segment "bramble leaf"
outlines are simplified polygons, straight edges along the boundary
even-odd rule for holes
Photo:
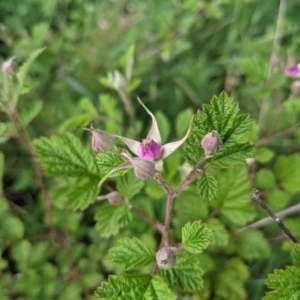
[[[187,254],[180,254],[177,258],[176,264],[172,269],[166,270],[160,270],[164,278],[169,282],[171,286],[177,285],[185,291],[192,291],[201,290],[203,287],[203,281],[202,276],[203,272],[199,265],[199,262],[192,257]]]
[[[216,208],[220,208],[220,212],[230,223],[238,225],[243,225],[252,220],[256,216],[253,209],[250,198],[251,193],[249,185],[249,181],[247,175],[246,168],[242,167],[237,168],[233,168],[217,174],[217,179],[219,187],[219,192],[218,192],[215,200],[210,204]]]
[[[252,156],[255,147],[247,143],[241,143],[244,136],[250,129],[250,121],[249,116],[244,114],[238,115],[239,108],[237,103],[233,103],[232,99],[224,92],[218,97],[213,97],[210,105],[207,104],[203,105],[203,112],[198,111],[194,119],[191,133],[186,142],[185,151],[186,157],[189,163],[196,164],[204,154],[201,144],[202,139],[205,135],[215,129],[220,134],[223,144],[221,150],[215,154],[212,160],[213,167],[223,168],[227,168],[237,164],[245,163],[245,159]]]
[[[300,191],[299,179],[300,177],[300,171],[299,167],[300,163],[300,155],[298,154],[293,154],[295,155],[288,156],[284,156],[282,155],[278,157],[275,163],[274,169],[276,178],[282,185],[284,189],[288,192],[296,192]]]
[[[130,199],[140,192],[140,191],[144,186],[145,182],[136,177],[132,172],[131,172],[122,177],[119,177],[117,181],[117,189],[120,194],[124,197]]]
[[[118,244],[109,251],[108,258],[112,261],[118,264],[124,265],[126,269],[130,269],[145,266],[154,261],[155,261],[155,254],[153,250],[148,246],[140,240],[134,237],[135,238],[126,238],[119,241]]]
[[[99,191],[97,187],[98,181],[92,180],[86,180],[81,183],[82,184],[75,185],[72,189],[67,195],[67,204],[71,209],[78,210],[83,210],[85,209],[94,202],[97,196]]]
[[[182,229],[182,243],[184,248],[189,252],[194,254],[199,253],[208,246],[211,240],[212,234],[212,229],[208,228],[207,224],[200,224],[200,221],[196,221],[191,224],[192,223],[187,223]]]
[[[266,296],[262,300],[282,300],[295,299],[295,300],[300,298],[300,268],[294,266],[290,266],[283,270],[275,270],[273,274],[269,274],[266,280],[266,284],[267,284],[269,288],[274,289],[274,291],[268,292]]]
[[[97,167],[92,152],[82,145],[81,141],[77,137],[67,132],[63,137],[53,136],[50,138],[43,137],[35,140],[33,144],[40,161],[46,173],[53,176],[85,177],[99,178]]]
[[[248,267],[243,263],[243,261],[238,258],[233,258],[228,260],[222,268],[221,272],[217,273],[216,284],[216,295],[221,296],[222,298],[230,300],[243,299],[246,297],[246,292],[243,286],[245,282],[249,275]]]
[[[115,300],[136,300],[140,299],[147,300],[174,300],[176,299],[166,284],[160,276],[153,276],[146,274],[125,274],[127,275],[115,276],[110,276],[109,281],[104,283],[100,286],[96,292],[96,294],[100,299]]]
[[[107,174],[108,173],[117,167],[125,162],[125,160],[114,153],[112,152],[99,152],[96,157],[97,163],[101,173]],[[111,174],[110,177],[123,175],[130,171],[130,169],[121,169]]]
[[[299,244],[295,244],[292,252],[293,262],[293,263],[296,267],[300,268],[300,244],[298,243]]]
[[[120,229],[129,223],[132,219],[132,215],[124,203],[116,206],[110,205],[109,203],[105,203],[100,207],[98,212],[95,217],[96,221],[96,228],[99,232],[102,237],[109,237],[118,233]]]
[[[242,234],[239,240],[238,248],[237,250],[239,254],[242,258],[249,259],[268,257],[270,254],[270,246],[266,239],[264,237],[261,231],[255,230],[251,230],[253,231],[246,232]]]
[[[218,190],[218,183],[214,176],[211,174],[207,172],[205,172],[200,178],[197,183],[197,187],[198,191],[201,196],[209,201],[210,201],[215,198]]]

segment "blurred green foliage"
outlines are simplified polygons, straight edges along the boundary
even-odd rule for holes
[[[14,56],[15,69],[36,51],[46,47],[32,65],[24,84],[19,87],[20,98],[17,107],[31,139],[55,134],[63,147],[63,140],[68,138],[67,131],[72,131],[88,146],[90,135],[81,129],[93,122],[93,127],[136,138],[146,135],[149,117],[135,100],[138,95],[155,114],[162,132],[163,142],[182,137],[193,112],[223,90],[232,95],[243,113],[249,113],[252,118],[250,140],[257,145],[256,160],[249,166],[248,173],[241,168],[213,173],[220,186],[220,193],[207,196],[213,200],[199,199],[195,187],[185,190],[176,202],[173,223],[176,228],[199,219],[207,220],[208,226],[216,232],[207,252],[199,254],[199,260],[204,272],[204,290],[187,296],[181,289],[177,291],[178,299],[261,299],[265,292],[264,281],[267,274],[291,261],[289,254],[291,243],[273,244],[271,237],[279,235],[281,231],[273,224],[266,225],[263,230],[248,231],[241,235],[234,233],[250,220],[264,218],[266,214],[250,202],[250,185],[263,190],[266,202],[275,212],[297,203],[299,196],[299,163],[300,133],[299,126],[300,106],[299,90],[291,90],[291,84],[296,81],[284,75],[284,68],[292,60],[298,63],[300,44],[299,1],[295,0],[223,0],[213,1],[197,0],[149,1],[41,0],[11,1],[0,1],[0,62]],[[0,110],[1,171],[3,168],[3,189],[0,196],[0,300],[97,299],[93,292],[109,274],[120,274],[123,269],[106,259],[107,251],[116,244],[117,238],[100,236],[95,227],[95,220],[103,217],[98,203],[81,212],[85,207],[78,203],[71,208],[73,187],[83,191],[90,183],[78,178],[47,178],[47,189],[52,199],[52,214],[55,233],[51,233],[47,219],[45,197],[40,191],[30,153],[22,141],[22,129],[18,135],[12,121]],[[143,194],[134,197],[133,203],[158,220],[163,220],[164,193],[155,183],[147,180]],[[125,212],[125,221],[132,219],[127,228],[106,224],[111,232],[123,237],[137,236],[156,249],[158,240],[153,228],[141,222],[138,216]],[[181,167],[183,154],[181,150],[165,162],[167,181],[177,184],[188,166]],[[300,226],[296,218],[288,217],[287,223],[294,234],[299,234]],[[135,115],[129,117],[124,106],[124,99],[132,99]],[[132,178],[128,175],[125,180],[122,176],[116,183],[126,193],[131,191],[125,187]],[[86,149],[86,169],[91,168],[90,155]],[[172,233],[175,239],[179,238],[181,231],[177,229]],[[1,74],[1,91],[5,86],[5,76]],[[117,78],[127,84],[114,87]],[[117,208],[108,205],[100,207],[111,211]],[[278,56],[278,62],[271,61],[272,54]],[[236,195],[231,189],[240,187]],[[242,210],[247,217],[239,217]]]

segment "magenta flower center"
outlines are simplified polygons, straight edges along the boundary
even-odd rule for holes
[[[298,65],[293,65],[293,66],[286,68],[286,70],[285,71],[287,75],[291,77],[297,77],[295,76],[299,75],[300,70]]]
[[[160,159],[163,148],[162,146],[151,139],[144,139],[140,145],[139,150],[139,157],[142,158],[146,158],[154,161]]]

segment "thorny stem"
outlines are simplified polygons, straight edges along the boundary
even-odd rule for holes
[[[254,189],[252,195],[251,194],[251,199],[259,204],[270,216],[281,229],[281,230],[285,232],[285,233],[294,243],[298,243],[298,241],[297,239],[289,230],[283,223],[280,218],[273,213],[269,208],[261,199],[258,190]]]
[[[272,222],[274,220],[270,217],[267,217],[260,220],[246,226],[240,229],[235,232],[236,234],[240,234],[246,231],[253,229],[260,228]],[[281,218],[295,213],[299,211],[300,211],[300,203],[295,205],[294,205],[286,209],[276,213],[276,216]]]

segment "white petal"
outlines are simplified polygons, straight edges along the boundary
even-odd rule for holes
[[[115,135],[117,137],[123,141],[129,148],[132,152],[138,156],[139,156],[139,152],[140,142],[127,138],[121,136]]]
[[[159,161],[155,161],[155,170],[159,172],[162,172],[163,168],[163,161],[161,160],[157,160]]]
[[[192,122],[194,117],[193,116],[189,126],[188,130],[186,134],[181,140],[174,142],[163,145],[162,159],[164,159],[168,157],[170,155],[176,150],[184,143],[188,136],[191,130],[191,128]]]
[[[161,144],[161,137],[158,126],[157,122],[155,117],[148,108],[144,105],[142,101],[137,97],[137,98],[139,102],[144,108],[151,117],[152,119],[152,125],[150,130],[147,136],[147,139],[153,139],[156,143]]]

